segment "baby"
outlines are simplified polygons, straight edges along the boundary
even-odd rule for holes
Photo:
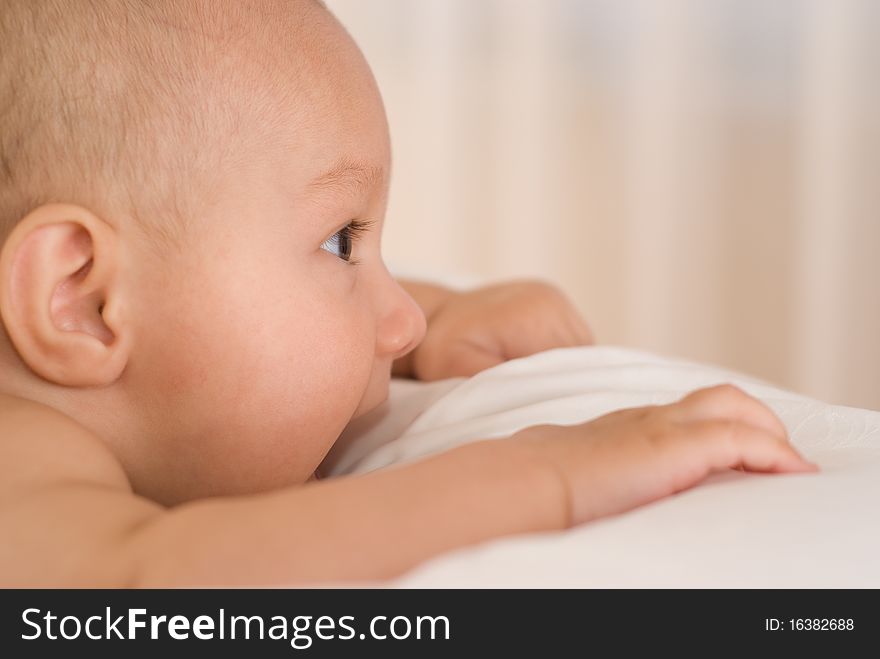
[[[483,440],[407,465],[358,476],[318,479],[321,462],[347,425],[386,400],[391,374],[426,379],[469,375],[501,361],[550,348],[591,343],[590,331],[562,293],[547,284],[524,281],[459,292],[425,283],[394,281],[380,258],[380,240],[390,177],[389,137],[383,106],[368,66],[352,40],[325,7],[313,0],[249,2],[3,0],[0,22],[0,470],[0,586],[93,586],[268,585],[389,578],[438,553],[504,535],[557,530],[615,514],[695,485],[715,469],[738,468],[767,472],[815,471],[787,442],[785,428],[766,406],[729,385],[700,390],[671,405],[622,410],[577,426],[531,426],[503,440]]]

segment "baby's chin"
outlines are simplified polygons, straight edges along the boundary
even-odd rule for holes
[[[388,376],[380,379],[378,378],[370,383],[365,390],[360,402],[351,417],[349,423],[354,421],[375,410],[388,400],[390,391],[390,371]]]

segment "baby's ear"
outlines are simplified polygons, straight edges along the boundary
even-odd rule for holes
[[[120,376],[129,358],[130,331],[125,316],[124,293],[121,288],[119,243],[116,230],[84,208],[67,204],[46,204],[32,211],[16,225],[0,251],[0,316],[15,347],[24,362],[37,374],[47,380],[63,386],[100,386],[112,383]]]

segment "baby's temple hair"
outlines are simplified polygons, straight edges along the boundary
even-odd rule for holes
[[[0,0],[0,245],[17,222],[32,209],[47,202],[77,203],[108,219],[127,216],[163,249],[179,243],[201,197],[207,195],[220,166],[238,155],[231,136],[236,135],[241,121],[227,91],[248,87],[248,97],[258,108],[269,106],[245,81],[255,77],[235,52],[253,56],[271,30],[291,35],[303,19],[298,9],[319,6],[309,1],[217,2],[206,0]]]

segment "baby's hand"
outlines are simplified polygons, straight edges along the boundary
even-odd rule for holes
[[[529,280],[501,283],[462,292],[454,292],[429,316],[426,337],[408,358],[413,377],[426,381],[461,376],[469,376],[508,360],[555,348],[588,345],[593,343],[592,334],[587,324],[570,300],[558,287],[542,281]]]
[[[533,451],[556,470],[567,492],[569,526],[624,511],[694,486],[715,470],[735,468],[758,472],[813,472],[819,470],[815,465],[804,460],[788,442],[785,428],[779,419],[763,404],[732,385],[721,385],[695,391],[674,404],[626,409],[575,426],[545,425],[529,427],[517,433],[509,440]]]

